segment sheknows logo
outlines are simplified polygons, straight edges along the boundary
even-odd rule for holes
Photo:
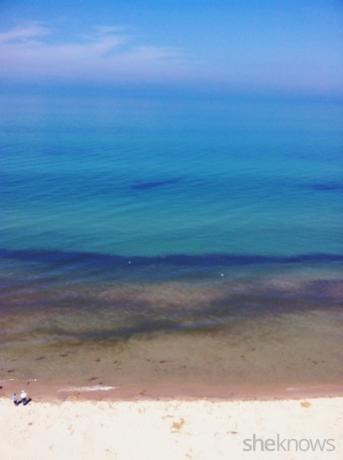
[[[293,438],[284,438],[277,434],[275,438],[260,438],[253,434],[252,438],[247,438],[243,440],[243,451],[250,452],[260,451],[273,452],[313,452],[333,452],[336,448],[334,439],[303,438],[299,439]]]

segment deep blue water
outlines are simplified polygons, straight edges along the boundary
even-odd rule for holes
[[[31,94],[1,94],[0,99],[0,185],[1,207],[0,234],[0,264],[1,286],[10,290],[30,286],[42,298],[47,287],[77,283],[81,291],[91,283],[192,281],[282,276],[323,277],[340,274],[343,266],[343,161],[343,107],[339,102],[226,97],[166,95],[88,95],[81,92],[77,95]],[[5,288],[5,305],[9,295]]]
[[[201,97],[189,99],[180,97],[132,98],[105,97],[9,96],[2,95],[0,126],[0,185],[1,203],[0,248],[10,250],[66,251],[135,256],[226,254],[260,256],[290,256],[320,254],[343,255],[343,203],[342,199],[343,183],[343,106],[333,102],[258,100]]]

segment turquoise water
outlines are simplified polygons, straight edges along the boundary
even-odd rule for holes
[[[258,100],[242,100],[226,97],[162,97],[146,98],[142,95],[131,98],[83,96],[3,96],[1,100],[0,137],[1,204],[0,247],[9,250],[71,251],[130,256],[154,256],[176,254],[220,254],[278,256],[320,254],[343,255],[342,218],[343,167],[342,157],[343,137],[343,106],[333,102]]]

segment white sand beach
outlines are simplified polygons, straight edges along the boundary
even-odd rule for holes
[[[200,460],[281,459],[341,460],[343,456],[343,397],[274,401],[170,400],[112,401],[95,401],[33,402],[29,405],[16,407],[7,399],[0,399],[0,459],[13,460],[64,460],[71,459],[94,460],[111,459],[134,460],[138,459],[159,460],[196,459]]]

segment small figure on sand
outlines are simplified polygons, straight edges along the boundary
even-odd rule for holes
[[[20,394],[20,398],[18,398],[16,393],[13,393],[12,398],[13,403],[17,406],[21,404],[21,402],[24,406],[28,404],[31,400],[31,399],[23,389]]]
[[[20,395],[21,401],[22,402],[24,406],[28,404],[31,400],[28,396],[26,392],[23,390],[22,390]]]
[[[21,400],[19,400],[16,394],[17,393],[13,393],[12,398],[13,403],[17,406],[21,403]]]

